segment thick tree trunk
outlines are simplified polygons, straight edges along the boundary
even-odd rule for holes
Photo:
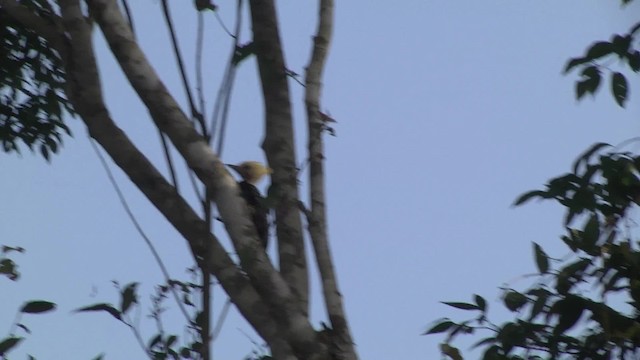
[[[240,265],[234,262],[214,235],[209,232],[207,224],[116,124],[105,105],[93,45],[92,25],[83,14],[81,0],[59,0],[60,16],[51,11],[45,19],[15,0],[0,0],[0,19],[8,17],[44,38],[59,53],[67,78],[67,96],[86,125],[90,134],[149,200],[189,243],[195,259],[202,264],[204,249],[209,249],[210,271],[218,280],[240,312],[269,345],[275,358],[279,360],[303,360],[356,359],[329,251],[326,228],[321,116],[319,110],[320,80],[331,33],[332,1],[322,0],[321,20],[308,73],[306,101],[310,128],[311,193],[312,203],[308,213],[309,227],[322,279],[323,291],[332,329],[316,332],[308,320],[308,274],[301,217],[292,119],[285,63],[280,41],[273,0],[254,0],[250,1],[255,44],[265,103],[266,133],[263,146],[274,173],[272,178],[279,202],[276,207],[277,236],[279,241],[280,271],[276,270],[259,244],[258,237],[239,193],[237,184],[167,90],[139,47],[115,0],[86,0],[91,14],[102,31],[114,55],[132,86],[148,109],[154,123],[169,139],[211,195],[240,259]]]
[[[265,135],[263,147],[270,166],[275,171],[272,175],[272,185],[277,191],[277,203],[275,208],[280,268],[280,272],[299,300],[301,309],[306,316],[308,312],[308,272],[302,225],[298,202],[299,196],[293,124],[286,67],[281,43],[274,0],[251,0],[250,5],[253,30],[253,38],[261,81],[265,110]]]

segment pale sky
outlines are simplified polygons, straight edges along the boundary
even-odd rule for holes
[[[389,2],[337,1],[334,39],[325,78],[323,108],[335,118],[337,137],[326,137],[328,202],[330,239],[349,320],[361,359],[434,359],[439,357],[439,336],[420,336],[435,319],[446,316],[462,320],[466,314],[437,303],[441,301],[467,301],[476,293],[486,297],[495,320],[507,319],[500,308],[498,287],[506,283],[520,289],[528,284],[519,276],[535,272],[530,242],[539,242],[549,254],[565,255],[558,237],[562,231],[562,207],[552,203],[533,203],[515,209],[510,206],[519,193],[542,187],[548,179],[568,171],[574,158],[595,141],[617,144],[640,133],[638,83],[630,76],[631,96],[626,110],[618,108],[608,91],[608,81],[595,98],[577,102],[572,91],[577,74],[561,75],[566,59],[582,54],[588,44],[628,30],[640,12],[638,2],[624,10],[614,1],[409,1],[393,7]],[[153,322],[144,317],[150,305],[148,294],[163,279],[149,251],[127,217],[91,147],[81,120],[68,120],[75,136],[67,139],[61,152],[49,163],[34,154],[0,154],[2,200],[0,204],[0,244],[25,247],[28,253],[14,256],[23,277],[16,283],[0,278],[1,301],[0,322],[8,327],[23,300],[44,299],[58,303],[56,313],[28,316],[22,320],[33,332],[10,357],[19,360],[30,354],[39,359],[89,359],[102,352],[107,360],[144,357],[129,329],[106,314],[71,314],[72,309],[97,302],[119,302],[111,281],[140,282],[144,338],[153,335]],[[254,59],[245,61],[238,70],[223,161],[234,162],[249,159],[262,160],[262,104]],[[95,32],[105,91],[113,118],[164,171],[157,135],[147,114],[105,48],[100,31]],[[173,277],[189,280],[184,268],[193,264],[185,242],[115,166],[110,164],[136,216],[166,262]],[[180,103],[185,103],[157,0],[134,0],[132,4],[138,36],[157,70]],[[311,36],[315,28],[316,1],[279,1],[279,12],[288,68],[302,75],[309,56]],[[206,72],[208,103],[211,107],[231,42],[211,14],[207,20]],[[233,310],[214,350],[218,359],[243,359],[259,339]],[[196,16],[190,6],[172,7],[187,58],[192,59]],[[291,81],[301,161],[306,142],[301,87]],[[182,336],[182,318],[170,300],[165,329]],[[316,296],[311,304],[315,326],[326,319],[320,299]],[[235,4],[220,2],[220,17],[231,27]],[[217,290],[214,301],[217,310],[226,298]],[[182,187],[188,189],[187,177],[182,177]],[[317,295],[318,278],[311,279]],[[251,39],[245,26],[243,41]]]

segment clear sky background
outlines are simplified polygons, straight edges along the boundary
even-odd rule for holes
[[[640,13],[638,2],[623,10],[617,1],[574,0],[561,2],[506,0],[441,1],[411,0],[395,4],[379,1],[337,1],[334,38],[325,79],[323,108],[336,119],[337,137],[327,137],[327,183],[331,244],[351,326],[361,359],[433,359],[439,356],[437,345],[443,338],[420,336],[435,319],[446,316],[462,319],[466,314],[444,306],[437,301],[470,300],[473,293],[484,295],[497,319],[507,319],[499,307],[499,285],[526,286],[520,275],[535,272],[530,243],[536,241],[555,256],[567,254],[560,243],[562,208],[554,203],[533,203],[516,209],[509,207],[520,193],[543,186],[549,178],[569,171],[572,160],[592,143],[601,141],[616,144],[639,134],[640,83],[630,76],[631,97],[626,111],[616,106],[605,83],[597,98],[576,102],[573,89],[577,74],[560,75],[567,58],[581,55],[588,44],[628,30]],[[34,331],[11,357],[18,360],[30,353],[40,359],[89,359],[104,351],[107,360],[144,357],[128,328],[105,314],[71,314],[72,309],[98,302],[119,302],[111,281],[141,281],[142,325],[145,338],[153,334],[153,322],[143,316],[149,307],[148,293],[163,279],[149,251],[124,212],[91,146],[81,120],[68,120],[75,136],[67,139],[61,153],[49,163],[25,151],[22,156],[0,154],[0,244],[26,247],[28,253],[14,256],[23,275],[17,284],[0,278],[0,322],[8,328],[23,300],[48,299],[60,305],[55,313],[25,317],[22,321]],[[263,110],[254,59],[241,63],[234,93],[223,161],[262,160]],[[165,170],[157,136],[148,116],[105,47],[99,31],[94,32],[107,100],[114,118],[161,169]],[[189,279],[184,268],[193,264],[184,241],[114,165],[110,165],[143,227],[157,247],[174,278]],[[177,99],[185,103],[157,0],[131,0],[138,36],[154,65]],[[302,75],[309,56],[311,36],[315,28],[316,1],[280,1],[278,7],[288,67]],[[206,88],[211,107],[231,42],[212,15],[207,17]],[[218,359],[239,359],[250,353],[258,339],[234,310],[214,350]],[[171,2],[187,58],[192,59],[196,16],[189,2]],[[306,142],[301,87],[291,81],[301,160]],[[180,335],[183,321],[169,300],[165,328]],[[220,17],[231,27],[235,5],[231,1],[220,2]],[[326,318],[320,300],[315,296],[312,310],[315,325]],[[226,298],[218,290],[215,300],[217,310]],[[245,26],[243,41],[251,39]],[[183,176],[183,189],[190,188]]]

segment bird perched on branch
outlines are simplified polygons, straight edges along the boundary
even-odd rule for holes
[[[262,196],[256,185],[264,176],[272,173],[271,169],[256,161],[246,161],[236,165],[227,164],[228,166],[237,172],[241,176],[242,181],[238,183],[241,190],[241,194],[248,206],[251,218],[262,245],[265,250],[268,244],[269,226],[267,217],[268,213],[268,209]]]

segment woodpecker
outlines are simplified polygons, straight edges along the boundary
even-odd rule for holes
[[[246,161],[236,165],[228,164],[228,166],[237,172],[243,180],[238,183],[241,190],[241,194],[248,206],[251,218],[259,238],[264,249],[266,249],[268,244],[269,226],[267,217],[269,209],[264,205],[264,199],[261,194],[256,185],[264,176],[272,173],[271,169],[256,161]]]

